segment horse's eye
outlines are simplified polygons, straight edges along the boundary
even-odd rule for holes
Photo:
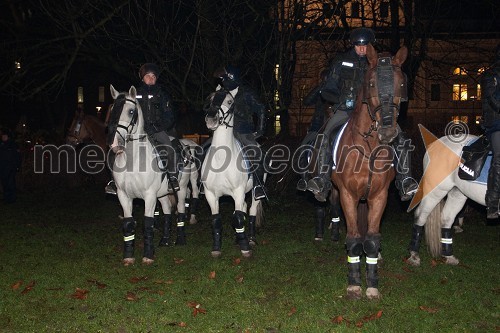
[[[369,81],[371,82],[369,83],[370,87],[374,87],[375,86],[373,81]]]
[[[228,103],[230,106],[233,102],[233,100],[229,100]]]

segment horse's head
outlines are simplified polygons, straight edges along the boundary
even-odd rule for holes
[[[114,100],[113,106],[110,112],[108,125],[107,142],[116,154],[122,151],[125,144],[129,139],[129,137],[135,134],[143,134],[138,132],[142,124],[139,123],[140,107],[136,97],[137,93],[135,86],[131,86],[128,93],[124,92],[118,92],[111,84],[110,88],[112,96]]]
[[[366,74],[363,89],[364,103],[367,104],[370,115],[375,122],[379,141],[384,144],[390,143],[398,134],[397,120],[399,113],[399,106],[402,101],[407,101],[407,82],[406,75],[401,71],[401,66],[406,59],[408,51],[406,47],[400,48],[394,57],[384,54],[379,56],[373,46],[368,45],[367,50],[367,56],[369,68]]]
[[[209,95],[204,106],[206,124],[208,129],[215,130],[222,124],[226,125],[228,127],[233,127],[234,105],[234,98],[238,92],[238,88],[234,89],[235,90],[227,91],[222,89],[215,92]]]
[[[86,127],[84,126],[85,114],[83,110],[76,111],[71,124],[67,132],[66,140],[67,144],[69,144],[76,147],[77,145],[82,143],[85,141],[90,139],[89,134]]]

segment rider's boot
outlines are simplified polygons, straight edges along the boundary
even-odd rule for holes
[[[329,178],[331,174],[332,164],[332,158],[330,146],[328,136],[326,136],[322,139],[319,151],[317,164],[318,176],[315,177],[307,182],[307,190],[311,191],[315,196],[317,200],[321,202],[325,202],[327,197],[328,193],[332,187],[331,181]]]
[[[159,160],[159,167],[161,171],[167,174],[169,186],[171,187],[173,191],[179,191],[178,174],[178,169],[176,164],[177,160],[177,156],[181,156],[176,154],[180,143],[178,142],[174,145],[175,139],[171,141],[169,136],[165,131],[161,131],[156,133],[152,136],[152,142],[158,154]]]
[[[402,201],[408,201],[415,195],[418,190],[418,182],[412,177],[411,164],[411,153],[414,148],[411,144],[411,140],[407,138],[406,134],[401,130],[393,143],[393,147],[396,153],[395,160],[396,168],[396,176],[395,185],[399,192]]]
[[[105,193],[107,194],[116,195],[117,193],[117,188],[113,178],[107,183],[107,184],[105,187]],[[108,158],[107,163],[110,170],[112,170],[114,164],[115,156],[116,156],[113,152],[109,152],[107,156]]]
[[[500,158],[495,158],[494,155],[489,171],[488,176],[486,196],[487,216],[488,219],[495,219],[499,217],[500,186]]]
[[[176,240],[175,245],[186,245],[185,227],[185,223],[187,219],[187,214],[185,213],[178,213],[177,224],[177,236]]]
[[[154,217],[146,217],[148,216],[144,217],[144,228],[143,232],[144,238],[143,243],[144,241],[143,261],[148,260],[153,260],[154,258],[154,243],[153,245],[154,230],[153,225],[154,227]]]
[[[163,246],[169,246],[170,244],[170,231],[171,227],[172,215],[170,214],[165,214],[164,217],[163,234],[158,246],[162,247]]]
[[[263,178],[264,180],[264,166],[262,160],[260,163],[259,161],[257,168],[253,174],[253,177],[255,177],[254,182],[253,194],[255,200],[260,200],[266,198],[266,196]]]
[[[297,190],[302,191],[307,191],[307,183],[310,179],[310,175],[308,171],[306,170],[309,162],[308,163],[307,156],[309,155],[304,152],[302,152],[301,157],[299,161],[299,169],[304,170],[302,174],[300,175],[301,177],[297,183],[297,187],[296,185]]]

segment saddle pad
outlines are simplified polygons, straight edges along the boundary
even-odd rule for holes
[[[337,152],[340,139],[348,123],[348,120],[341,128],[340,130],[335,137],[333,141],[333,152],[332,150],[333,163],[332,170],[335,170],[336,168],[337,161],[336,158],[336,154]]]
[[[245,168],[247,171],[251,169],[251,166],[249,161],[246,155],[243,150],[243,146],[239,140],[235,137],[235,140],[238,147],[239,152],[241,152],[243,157],[243,160],[245,164]],[[253,173],[248,172],[248,178],[251,178],[253,174]]]
[[[471,181],[471,182],[485,185],[487,184],[488,174],[492,158],[492,156],[491,152],[490,152],[487,157],[483,167],[481,170],[480,174],[476,180]],[[474,138],[467,142],[466,146],[470,146],[480,138]]]

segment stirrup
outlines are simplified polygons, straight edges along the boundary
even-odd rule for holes
[[[116,186],[114,180],[110,180],[105,187],[105,193],[108,194],[113,195],[117,195],[117,191]]]
[[[401,187],[400,191],[401,201],[407,201],[409,200],[417,193],[418,189],[418,183],[415,179],[411,177],[408,177],[401,181]],[[409,184],[405,185],[405,182]]]
[[[260,185],[258,185],[253,188],[253,195],[255,200],[260,200],[266,198],[265,192],[262,186]]]
[[[306,191],[307,189],[307,184],[306,180],[301,178],[298,182],[297,185],[297,190],[302,191]]]
[[[173,191],[179,191],[180,188],[179,183],[176,176],[169,176],[169,180],[168,181]]]

